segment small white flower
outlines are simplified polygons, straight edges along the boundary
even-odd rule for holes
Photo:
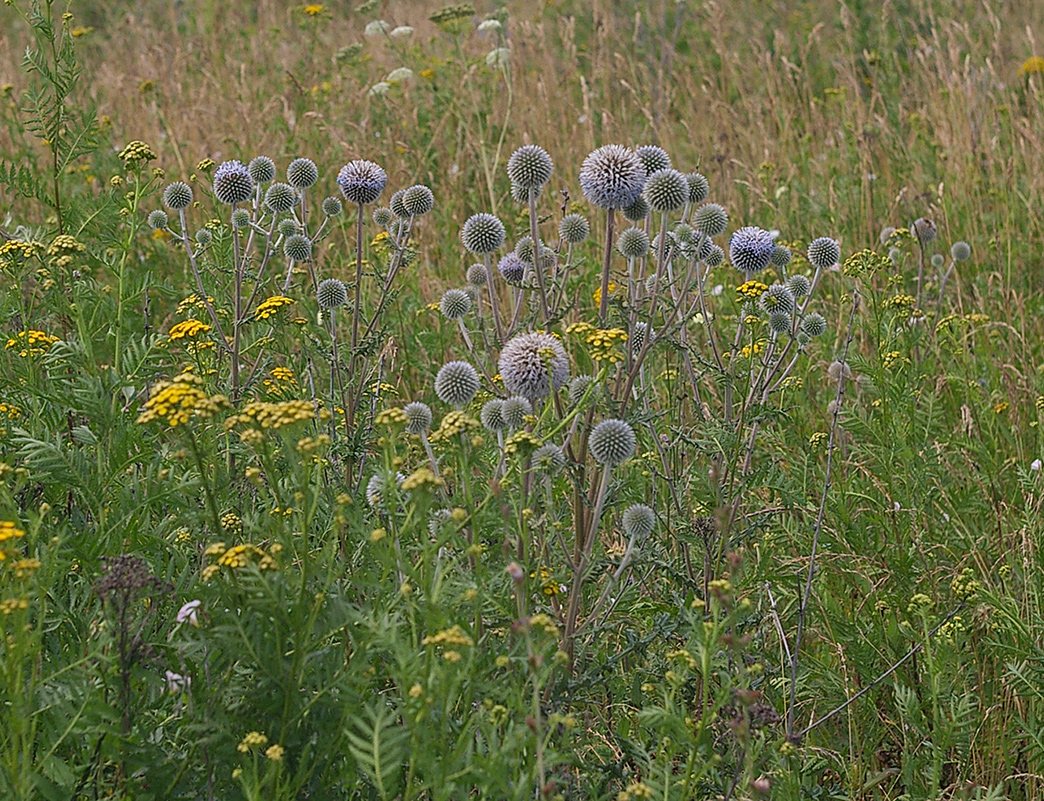
[[[364,35],[371,37],[378,36],[388,32],[392,28],[385,20],[374,20],[367,24],[364,30]]]
[[[497,32],[502,30],[502,25],[498,19],[486,19],[477,26],[478,33]]]
[[[414,30],[412,26],[399,26],[390,31],[389,36],[394,39],[407,38],[413,34]]]
[[[1040,471],[1042,467],[1042,461],[1038,458],[1033,461],[1030,466],[1030,471]]]
[[[510,54],[510,49],[505,47],[500,47],[492,50],[486,55],[485,59],[487,66],[496,67],[503,66],[507,64]]]
[[[201,606],[201,600],[192,600],[183,605],[178,612],[176,618],[176,622],[180,624],[188,621],[192,626],[199,627],[198,612]]]
[[[709,293],[712,296],[719,296],[724,292],[724,287],[722,284],[718,284],[711,289]]]
[[[385,81],[380,81],[371,86],[368,92],[368,96],[381,96],[386,95],[391,88],[391,84]]]
[[[896,501],[893,505],[893,508],[895,512],[899,512],[902,508],[900,503]]]
[[[171,695],[186,691],[191,687],[191,677],[184,676],[169,670],[165,670],[165,677],[167,684],[168,691]]]
[[[708,312],[707,317],[704,317],[703,313],[696,313],[693,318],[693,320],[696,324],[701,325],[707,322],[713,321],[714,317],[712,313]]]
[[[413,71],[407,67],[400,67],[388,74],[385,80],[387,83],[394,84],[407,82],[414,77]]]

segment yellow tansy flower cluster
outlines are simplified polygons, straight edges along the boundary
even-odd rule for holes
[[[409,491],[426,488],[436,488],[442,486],[445,482],[440,478],[436,477],[431,469],[427,467],[422,467],[403,480],[400,486],[402,490]]]
[[[220,521],[222,529],[227,532],[235,534],[242,532],[242,519],[234,512],[227,512],[222,517]],[[224,549],[224,544],[220,543],[222,553]]]
[[[588,346],[590,355],[593,361],[598,362],[606,361],[610,363],[616,363],[623,360],[624,355],[616,346],[625,342],[629,337],[623,329],[614,328],[612,329],[598,329],[587,335],[584,341]]]
[[[1019,70],[1019,75],[1027,77],[1033,74],[1044,74],[1044,58],[1037,56],[1032,56],[1022,63]]]
[[[751,300],[757,300],[762,294],[768,290],[768,286],[760,281],[754,280],[750,280],[741,285],[736,288],[736,292],[742,297]]]
[[[296,379],[293,373],[289,368],[283,367],[275,367],[270,372],[271,377],[276,380],[294,384],[296,384]]]
[[[545,566],[541,566],[539,572],[539,577],[541,584],[543,594],[550,596],[554,596],[558,595],[560,591],[559,584],[552,577],[549,569]],[[529,577],[534,579],[537,577],[535,573],[531,573]]]
[[[599,285],[595,290],[592,296],[595,305],[600,306],[602,293],[601,287]],[[609,296],[613,296],[617,292],[618,286],[615,282],[610,281],[608,285]]]
[[[205,554],[211,557],[217,556],[217,560],[202,570],[202,581],[208,581],[220,571],[222,567],[227,567],[233,570],[245,568],[253,563],[260,571],[276,570],[278,566],[273,556],[281,550],[277,545],[271,546],[268,552],[258,546],[248,543],[238,545],[225,549],[224,543],[214,543],[206,549]]]
[[[765,348],[765,340],[759,340],[750,345],[746,345],[740,350],[739,355],[743,358],[749,358],[753,355],[758,355],[764,352]]]
[[[276,402],[255,401],[246,405],[240,414],[228,417],[225,426],[228,430],[238,423],[256,425],[263,429],[279,429],[296,423],[315,419],[316,413],[314,405],[311,401],[303,400],[289,400]]]
[[[274,762],[281,762],[284,754],[285,750],[280,744],[272,744],[265,752],[265,757]]]
[[[267,744],[268,740],[267,736],[262,733],[255,731],[251,731],[245,735],[242,741],[238,744],[237,749],[240,753],[245,753],[249,752],[251,748],[263,746]]]
[[[18,610],[26,610],[28,607],[28,600],[24,599],[19,599],[11,598],[0,602],[0,614],[9,615]]]
[[[22,412],[20,408],[12,404],[0,402],[0,417],[5,417],[10,420],[16,419],[21,416]]]
[[[177,314],[182,315],[187,313],[194,309],[205,310],[207,303],[214,304],[214,298],[209,296],[204,300],[200,295],[193,293],[179,302],[177,309]]]
[[[42,566],[41,562],[34,558],[25,558],[14,561],[10,564],[16,578],[22,578],[31,576],[37,570]]]
[[[170,330],[168,336],[171,341],[182,339],[193,339],[200,334],[205,334],[211,330],[211,326],[194,319],[188,319],[173,326]]]
[[[898,367],[909,362],[909,359],[905,358],[900,351],[892,351],[884,354],[882,363],[884,368],[888,370]]]
[[[43,243],[32,241],[9,240],[0,245],[0,265],[6,266],[26,261],[32,258],[41,256],[44,252]]]
[[[160,381],[153,388],[144,410],[137,418],[137,422],[142,424],[158,420],[165,420],[171,428],[186,424],[194,416],[205,419],[211,417],[220,410],[231,405],[224,395],[207,396],[199,387],[203,383],[202,379],[187,371],[168,381]]]
[[[653,797],[653,789],[643,782],[635,782],[630,784],[627,788],[619,792],[616,797],[617,801],[636,801],[639,799],[647,799]]]
[[[429,436],[429,441],[434,442],[449,439],[467,431],[479,428],[480,424],[478,420],[469,417],[463,411],[451,411],[443,418],[438,429]]]
[[[55,342],[60,341],[58,337],[36,330],[25,330],[17,333],[6,341],[6,349],[18,348],[18,355],[22,358],[41,355],[47,352]]]
[[[885,306],[891,308],[903,310],[907,310],[912,309],[917,300],[911,295],[900,294],[886,300]]]
[[[432,635],[426,636],[422,641],[422,645],[463,646],[469,647],[475,645],[473,640],[458,624]]]
[[[0,561],[4,561],[10,557],[18,553],[9,547],[14,544],[12,541],[24,537],[25,533],[22,529],[18,528],[15,523],[8,521],[0,521]],[[4,545],[2,544],[9,541],[10,545]]]
[[[543,630],[547,634],[551,636],[557,636],[559,632],[555,621],[548,615],[544,613],[539,613],[529,617],[529,624],[531,628]]]
[[[303,10],[306,15],[312,17],[320,15],[324,10],[324,6],[319,4],[311,4],[304,6]]]
[[[149,161],[156,159],[156,156],[148,144],[136,140],[128,143],[118,155],[119,159],[129,166],[138,162]]]
[[[517,432],[507,439],[504,445],[504,450],[506,454],[513,455],[517,453],[531,451],[540,447],[543,443],[539,437],[531,432],[523,430]]]
[[[402,408],[396,408],[385,409],[378,413],[374,420],[375,425],[382,426],[407,425],[408,421],[408,417]]]
[[[259,304],[255,311],[255,319],[260,320],[266,320],[271,318],[278,314],[280,310],[294,303],[293,299],[283,296],[271,296]]]

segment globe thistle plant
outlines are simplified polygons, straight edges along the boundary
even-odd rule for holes
[[[212,182],[213,192],[218,201],[227,205],[234,205],[249,200],[253,192],[254,184],[245,166],[237,160],[230,160],[222,163],[215,171]]]
[[[625,510],[622,517],[622,522],[625,533],[631,540],[643,540],[650,535],[655,527],[655,514],[649,506],[642,504],[634,504]]]
[[[440,310],[444,317],[451,320],[459,320],[465,316],[471,309],[471,299],[465,292],[459,289],[450,289],[445,292],[440,301]]]
[[[381,166],[373,162],[365,160],[353,160],[341,168],[336,179],[343,195],[346,200],[359,206],[372,204],[379,198],[387,183],[387,174]],[[405,208],[406,192],[402,197]],[[406,209],[408,217],[410,211]]]
[[[477,213],[468,218],[461,229],[460,235],[462,243],[469,252],[482,255],[492,253],[499,249],[503,244],[506,237],[506,230],[500,219],[489,213]]]
[[[283,246],[284,256],[296,262],[307,262],[311,261],[312,255],[312,241],[302,234],[294,234],[285,240]]]
[[[772,265],[781,269],[785,269],[790,263],[792,259],[792,254],[789,248],[785,246],[777,244],[772,254],[771,261]]]
[[[971,255],[971,249],[968,243],[963,241],[956,241],[951,247],[951,256],[954,261],[959,262],[964,261],[969,259]]]
[[[591,152],[584,160],[579,175],[579,181],[583,192],[590,202],[601,208],[609,210],[621,209],[630,206],[641,193],[644,185],[647,172],[639,156],[633,151],[621,145],[611,144],[601,147]]]
[[[545,443],[533,452],[531,462],[533,469],[548,476],[560,473],[566,465],[566,457],[561,447],[553,443]]]
[[[531,144],[522,146],[515,151],[508,160],[507,171],[510,181],[527,192],[539,190],[549,181],[553,170],[553,162],[548,153],[542,148],[536,145]]]
[[[648,234],[636,227],[631,227],[623,231],[617,241],[617,249],[622,256],[632,261],[644,257],[649,250],[650,244],[650,240]]]
[[[830,269],[839,263],[841,253],[840,247],[836,240],[829,237],[819,237],[811,242],[808,247],[808,258],[810,263],[818,269]]]
[[[247,169],[250,176],[256,184],[268,183],[274,180],[276,173],[276,166],[274,161],[270,158],[266,156],[257,156],[249,162]]]
[[[632,427],[623,420],[615,419],[607,419],[595,426],[590,435],[588,443],[591,454],[595,461],[608,467],[614,467],[626,461],[634,454],[636,446],[636,437]]]
[[[513,286],[521,286],[523,280],[525,275],[526,265],[514,252],[510,252],[499,260],[497,269],[500,274],[506,283]]]
[[[475,263],[468,268],[466,274],[466,280],[469,285],[476,287],[485,287],[488,281],[485,264]]]
[[[286,239],[300,233],[300,225],[294,218],[285,218],[278,223],[277,230],[280,236]]]
[[[714,203],[705,203],[696,209],[692,217],[692,224],[695,230],[708,238],[712,238],[723,234],[728,226],[728,213],[721,205]]]
[[[654,212],[669,213],[682,209],[688,201],[689,193],[689,186],[684,174],[676,170],[668,168],[659,170],[650,174],[647,179],[642,194]]]
[[[762,310],[768,313],[784,313],[788,315],[793,314],[796,308],[796,302],[793,293],[785,286],[778,284],[773,284],[759,297],[759,304]]]
[[[307,189],[314,185],[318,180],[318,169],[314,162],[307,158],[297,158],[290,162],[286,170],[287,182],[292,186],[301,190]]]
[[[657,171],[670,169],[672,165],[671,160],[668,154],[663,148],[653,145],[643,145],[635,149],[635,154],[637,155],[646,171],[650,175]]]
[[[168,226],[169,220],[168,215],[162,210],[158,209],[149,213],[147,217],[147,224],[151,230],[163,230]]]
[[[250,227],[252,221],[250,212],[246,209],[235,209],[230,216],[230,224],[233,229],[238,230],[244,230]]]
[[[425,215],[431,212],[434,206],[434,196],[430,188],[424,185],[417,184],[408,188],[403,192],[402,199],[403,206],[408,216],[416,217]]]
[[[543,333],[525,333],[512,338],[504,347],[499,357],[498,366],[506,389],[513,394],[524,397],[532,403],[545,399],[553,392],[557,392],[569,379],[569,363],[564,348],[556,337]]]
[[[412,402],[407,404],[403,407],[403,411],[407,418],[407,422],[406,429],[408,433],[419,435],[424,433],[429,430],[432,422],[433,416],[431,408],[426,404],[422,402]]]
[[[686,175],[686,179],[689,187],[689,193],[688,202],[692,205],[703,203],[709,195],[709,183],[706,177],[697,171]]]
[[[639,195],[632,204],[622,209],[621,214],[629,221],[635,223],[644,221],[650,214],[652,210],[650,204],[643,195]]]
[[[494,432],[501,432],[508,427],[503,408],[504,406],[504,401],[500,399],[492,399],[484,404],[480,412],[480,421],[483,427],[489,431]]]
[[[801,322],[801,331],[810,338],[815,338],[824,334],[826,330],[826,322],[824,317],[817,313],[810,313],[805,315]]]
[[[794,274],[787,279],[786,286],[795,298],[800,299],[807,297],[811,292],[812,288],[810,280],[806,276],[799,274]]]
[[[770,265],[772,253],[775,249],[775,244],[771,234],[766,230],[752,226],[746,226],[735,231],[730,239],[729,250],[729,257],[734,267],[748,275],[764,270]],[[699,231],[701,227],[694,221],[694,225]]]
[[[533,413],[533,407],[529,400],[524,396],[514,395],[504,400],[501,409],[506,427],[510,429],[521,429],[525,424],[525,418]]]
[[[163,204],[176,211],[180,211],[190,206],[193,200],[193,190],[188,184],[178,181],[170,184],[164,189],[163,196]]]
[[[327,310],[337,308],[344,305],[348,299],[348,293],[345,284],[339,280],[334,278],[328,278],[318,284],[316,295],[318,304],[322,309]]]
[[[277,214],[289,211],[296,206],[299,200],[299,194],[295,188],[286,183],[276,182],[271,184],[265,192],[264,201],[264,205],[271,211]]]
[[[373,211],[372,218],[375,224],[382,227],[386,227],[392,223],[395,218],[394,212],[389,207],[378,207]]]
[[[333,196],[331,196],[324,199],[321,205],[321,208],[324,215],[328,217],[335,217],[340,215],[343,211],[343,205],[340,199]]]
[[[455,407],[459,409],[468,404],[474,397],[480,386],[479,375],[472,365],[463,361],[451,361],[442,366],[436,376],[434,387],[436,394],[442,402]]]
[[[587,219],[583,215],[575,213],[565,215],[559,224],[559,234],[562,240],[568,244],[572,245],[581,243],[589,237],[590,233],[590,225]]]

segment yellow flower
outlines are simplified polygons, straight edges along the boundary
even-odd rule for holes
[[[426,636],[422,641],[422,645],[436,645],[473,646],[474,642],[464,631],[459,625],[455,625],[447,629],[443,630],[433,635]]]
[[[18,528],[15,523],[7,521],[0,521],[0,542],[3,542],[7,540],[24,537],[25,533],[22,529]]]
[[[282,761],[285,750],[281,745],[273,744],[265,751],[265,756],[270,760],[274,762],[278,762]]]
[[[1023,62],[1019,70],[1019,74],[1027,77],[1032,74],[1044,74],[1044,58],[1037,56],[1032,56]]]
[[[284,296],[273,296],[260,303],[255,311],[255,318],[258,320],[266,320],[276,315],[280,310],[294,302],[292,299]]]
[[[595,304],[600,306],[602,293],[601,286],[598,286],[595,290],[592,296]],[[618,287],[615,282],[610,281],[608,284],[608,289],[610,296],[614,295]]]
[[[138,162],[149,161],[156,159],[156,155],[146,143],[136,140],[127,144],[117,157],[128,166]]]
[[[414,699],[420,697],[423,693],[423,687],[419,684],[413,684],[408,692],[409,697]]]
[[[428,488],[435,488],[441,486],[445,483],[441,478],[436,477],[431,469],[427,467],[422,467],[403,480],[401,484],[401,489],[405,491]]]
[[[211,326],[194,319],[189,319],[175,324],[170,330],[168,336],[171,341],[182,339],[194,339],[197,335],[206,333],[211,330]]]
[[[504,448],[505,453],[511,455],[522,452],[530,452],[540,447],[543,443],[541,439],[536,435],[525,430],[521,430],[512,435],[505,443]]]
[[[53,344],[59,342],[59,338],[37,330],[26,330],[17,333],[6,341],[6,349],[18,348],[18,355],[22,358],[41,355],[47,352]]]
[[[760,281],[754,280],[750,280],[741,285],[736,288],[736,292],[742,297],[752,300],[758,299],[764,292],[768,290],[768,286]]]
[[[269,741],[266,735],[256,731],[252,731],[247,733],[237,747],[237,750],[242,753],[247,753],[251,748],[265,745]]]
[[[612,329],[597,329],[585,335],[585,342],[588,346],[590,355],[593,361],[598,362],[606,361],[612,364],[623,360],[624,355],[616,346],[625,342],[628,338],[627,333],[621,329],[614,328]]]
[[[156,420],[164,420],[171,427],[187,424],[193,416],[203,419],[210,418],[220,410],[230,406],[228,399],[222,395],[208,396],[198,387],[203,383],[201,378],[185,371],[169,381],[160,381],[154,386],[143,411],[137,419],[138,423],[143,424]]]
[[[33,572],[41,567],[41,562],[33,558],[24,558],[15,561],[11,564],[11,568],[14,572],[15,577],[19,578],[31,576]]]
[[[240,414],[229,417],[225,424],[226,429],[230,429],[239,423],[250,425],[256,425],[263,429],[279,429],[296,423],[315,419],[316,415],[315,406],[311,401],[303,400],[288,400],[277,402],[254,401],[244,406]]]
[[[303,10],[306,15],[312,17],[318,16],[320,14],[324,11],[324,6],[317,4],[310,4],[305,6]]]
[[[24,610],[28,608],[28,600],[24,599],[19,599],[11,598],[0,602],[0,614],[9,615],[18,610]]]
[[[78,38],[86,35],[93,32],[94,28],[89,26],[89,27],[78,26],[73,28],[70,32],[72,36]]]

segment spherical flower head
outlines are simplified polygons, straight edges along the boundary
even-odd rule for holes
[[[822,315],[815,313],[808,313],[803,319],[801,325],[801,331],[807,336],[811,338],[819,337],[826,332],[826,322]]]
[[[771,261],[772,265],[778,268],[783,269],[789,265],[792,259],[792,252],[785,246],[777,244],[772,254]]]
[[[235,209],[230,216],[230,223],[233,229],[238,230],[243,230],[249,227],[251,223],[251,216],[249,211],[245,209]]]
[[[212,182],[212,186],[215,197],[223,204],[232,205],[249,200],[253,191],[254,183],[244,165],[237,160],[230,160],[222,163],[215,171]]]
[[[594,380],[592,376],[588,375],[580,375],[570,381],[568,389],[569,401],[572,406],[576,406],[581,400]]]
[[[300,228],[296,220],[291,218],[287,218],[280,221],[277,227],[278,234],[285,239],[299,233]]]
[[[811,282],[806,276],[799,274],[791,275],[785,284],[795,298],[799,299],[807,297],[811,291]]]
[[[470,311],[472,303],[470,298],[467,293],[459,289],[450,289],[445,292],[440,301],[440,310],[444,317],[450,320],[458,320],[462,318]]]
[[[293,186],[298,189],[307,189],[314,185],[318,180],[318,168],[312,160],[303,157],[292,160],[287,168],[287,181]]]
[[[762,309],[768,313],[780,312],[790,315],[796,310],[796,298],[787,287],[780,284],[773,284],[760,296],[759,303]]]
[[[937,226],[931,219],[922,217],[913,222],[910,229],[912,233],[922,248],[931,242],[934,241],[937,235]]]
[[[391,492],[401,484],[404,477],[401,473],[394,475],[383,473],[375,473],[368,481],[365,494],[367,502],[372,508],[385,508]]]
[[[652,210],[665,213],[673,212],[683,208],[688,199],[689,193],[688,183],[684,174],[676,170],[668,168],[659,170],[650,174],[647,179],[642,194],[649,204]]]
[[[487,286],[488,280],[488,276],[485,265],[480,263],[475,263],[468,268],[466,274],[466,280],[469,285],[475,287],[483,287]]]
[[[969,259],[971,255],[971,249],[969,243],[962,241],[957,241],[951,247],[951,256],[954,261],[964,261]]]
[[[526,273],[526,264],[512,251],[499,260],[498,265],[498,271],[506,283],[513,286],[521,286]]]
[[[696,204],[704,202],[709,195],[709,183],[706,177],[698,171],[685,175],[689,186],[689,203]]]
[[[161,230],[167,227],[169,220],[168,215],[162,210],[157,209],[149,213],[147,219],[147,223],[150,229],[155,230]]]
[[[284,241],[283,249],[284,255],[287,259],[291,259],[296,262],[307,262],[311,261],[312,251],[312,241],[302,234],[294,234]]]
[[[382,227],[389,227],[396,218],[396,216],[390,207],[378,207],[373,211],[372,218],[375,224]]]
[[[632,204],[622,209],[621,212],[624,218],[633,223],[643,222],[651,213],[651,208],[648,202],[643,195],[639,195]]]
[[[943,255],[937,253],[932,255],[931,260],[931,265],[937,269],[942,267],[945,261]]]
[[[569,244],[578,244],[586,240],[590,234],[590,225],[587,219],[582,215],[575,213],[569,213],[561,221],[559,227],[559,234],[562,240]]]
[[[487,213],[477,213],[468,218],[465,222],[460,233],[461,240],[464,246],[469,252],[479,254],[493,253],[502,246],[506,237],[506,231],[502,222],[494,215]]]
[[[695,230],[707,237],[713,238],[724,233],[728,226],[728,214],[724,207],[715,203],[705,203],[696,209],[692,217],[692,224]]]
[[[882,228],[879,234],[879,241],[882,245],[886,245],[896,231],[896,228],[891,226],[887,226]]]
[[[630,342],[633,354],[639,354],[645,344],[649,331],[648,323],[641,321],[635,323],[630,336]]]
[[[622,519],[623,527],[627,536],[636,540],[643,540],[652,532],[655,526],[655,514],[649,506],[642,504],[634,504],[625,510]]]
[[[513,202],[520,205],[528,205],[529,194],[530,190],[520,184],[514,182],[510,182],[510,193]]]
[[[348,292],[344,283],[334,277],[323,281],[318,285],[316,297],[320,308],[329,310],[344,305],[348,299]]]
[[[480,384],[478,373],[472,365],[464,361],[451,361],[442,366],[437,374],[434,387],[436,394],[442,402],[457,407],[461,407],[469,403],[478,391]]]
[[[651,145],[643,145],[634,150],[646,171],[650,175],[657,171],[671,168],[671,159],[665,150],[659,146]]]
[[[365,160],[353,160],[342,167],[336,179],[346,200],[361,205],[373,204],[380,196],[387,184],[387,175],[384,169],[376,163]],[[405,207],[405,199],[406,193],[404,190],[403,201]],[[408,217],[410,211],[406,209]]]
[[[507,428],[507,423],[505,419],[503,411],[504,401],[500,399],[492,399],[484,404],[480,412],[480,421],[483,427],[491,432],[501,431]]]
[[[393,214],[400,218],[405,218],[409,216],[402,199],[406,189],[400,189],[393,193],[389,201],[389,206]]]
[[[639,157],[631,150],[621,145],[611,144],[600,147],[589,154],[582,164],[579,176],[579,182],[584,195],[596,206],[606,209],[622,209],[632,205],[641,194],[647,173]]]
[[[531,144],[520,147],[510,156],[507,166],[507,173],[512,184],[518,186],[527,192],[540,189],[549,181],[553,170],[553,162],[548,153],[541,146]]]
[[[431,408],[426,404],[422,402],[411,402],[403,407],[403,411],[407,418],[407,423],[406,430],[412,434],[423,434],[430,428],[433,417]]]
[[[733,233],[729,245],[729,256],[732,263],[738,270],[748,274],[758,272],[768,267],[771,261],[771,256],[775,248],[774,240],[769,232],[758,227],[747,226],[739,229]],[[696,225],[698,231],[700,226]]]
[[[205,228],[201,228],[195,232],[195,241],[201,246],[205,247],[210,245],[213,240],[213,235],[210,230]]]
[[[264,198],[264,205],[273,212],[278,213],[287,212],[296,206],[299,199],[299,194],[295,188],[286,183],[278,182],[270,184],[266,192]]]
[[[774,334],[778,335],[787,333],[791,330],[792,320],[791,314],[777,311],[769,314],[768,326],[770,331]]]
[[[632,428],[627,422],[617,419],[609,419],[601,422],[591,431],[589,439],[589,449],[596,462],[610,467],[618,465],[624,462],[632,456],[636,447],[636,437]]]
[[[403,191],[402,202],[408,216],[415,217],[426,215],[431,212],[434,206],[434,196],[430,188],[424,185],[419,184],[409,187]]]
[[[525,418],[533,413],[532,405],[528,399],[522,396],[512,396],[503,401],[501,412],[503,416],[506,427],[513,429],[520,429],[525,423]]]
[[[545,333],[525,333],[513,337],[502,349],[498,364],[505,388],[513,394],[524,397],[531,402],[542,400],[565,385],[569,378],[569,362],[564,348],[556,337]]]
[[[178,181],[170,184],[164,189],[163,196],[163,204],[174,210],[179,210],[187,208],[192,203],[193,197],[193,190],[188,184]]]
[[[707,255],[702,261],[710,267],[717,267],[724,263],[725,259],[725,254],[723,249],[719,246],[712,243]]]
[[[683,244],[693,244],[701,238],[700,234],[691,226],[684,222],[680,222],[675,226],[671,232],[676,241]]]
[[[644,257],[648,251],[650,246],[650,240],[648,234],[636,227],[631,227],[623,231],[618,238],[617,243],[617,249],[621,255],[628,259],[638,259]]]
[[[274,161],[270,158],[266,156],[257,156],[249,162],[247,170],[250,176],[255,183],[266,183],[274,180],[276,173],[276,166]]]
[[[808,259],[813,266],[822,269],[828,269],[834,266],[839,262],[841,253],[839,243],[830,237],[819,237],[811,242],[808,247]]]
[[[514,248],[514,253],[525,263],[530,264],[534,264],[534,243],[531,235],[527,234],[521,237],[517,242]],[[543,248],[543,243],[539,242],[541,249]]]
[[[322,201],[321,208],[324,215],[328,217],[335,217],[340,215],[343,211],[343,205],[340,199],[331,195]]]
[[[553,443],[546,443],[535,450],[532,455],[532,465],[533,469],[544,474],[553,475],[560,473],[566,464],[566,457],[561,447]]]

